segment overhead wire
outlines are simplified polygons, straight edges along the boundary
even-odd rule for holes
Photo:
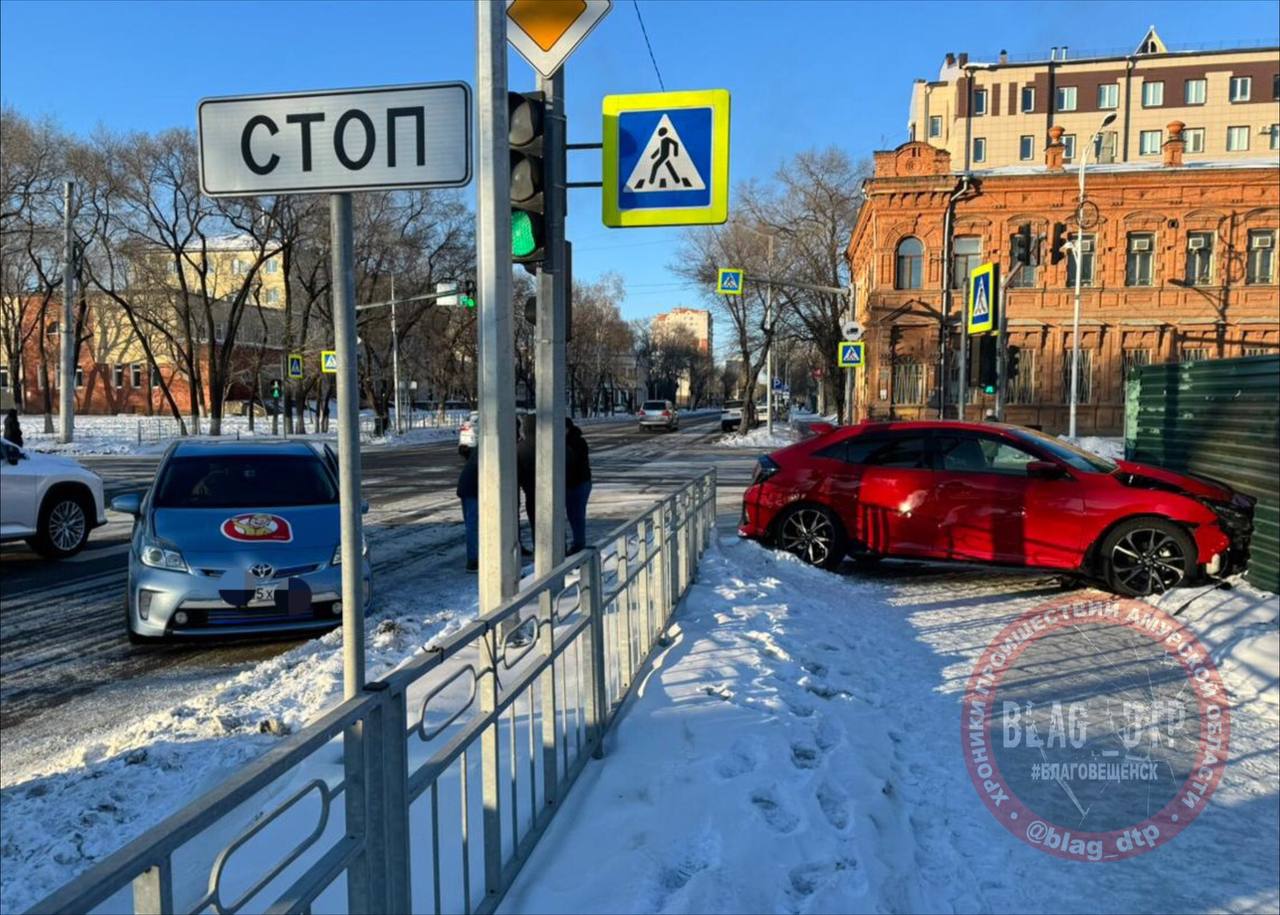
[[[661,90],[665,92],[665,85],[657,63],[656,58],[642,16],[639,5],[638,0],[633,0],[633,5],[651,61],[653,67]]]

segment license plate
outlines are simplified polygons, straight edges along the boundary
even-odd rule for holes
[[[254,598],[254,603],[274,603],[276,590],[275,586],[270,586],[266,587],[255,587]]]

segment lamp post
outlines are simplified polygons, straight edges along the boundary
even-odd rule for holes
[[[1070,245],[1075,264],[1072,358],[1070,376],[1069,420],[1069,438],[1077,437],[1077,414],[1079,383],[1080,327],[1082,264],[1081,258],[1084,203],[1086,199],[1085,190],[1085,176],[1089,149],[1099,140],[1103,130],[1117,118],[1113,111],[1105,117],[1082,151],[1078,171],[1078,203],[1076,223],[1077,229]]]

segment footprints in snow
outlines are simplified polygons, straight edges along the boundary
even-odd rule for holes
[[[769,828],[779,833],[792,833],[800,824],[801,818],[783,802],[773,788],[755,790],[750,797],[751,802],[764,819]]]

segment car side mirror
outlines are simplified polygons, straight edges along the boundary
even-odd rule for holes
[[[135,516],[139,516],[143,493],[134,492],[123,494],[113,497],[110,507],[114,511]]]
[[[1067,471],[1059,464],[1048,461],[1035,460],[1025,464],[1028,477],[1045,480],[1061,479],[1068,476]]]

